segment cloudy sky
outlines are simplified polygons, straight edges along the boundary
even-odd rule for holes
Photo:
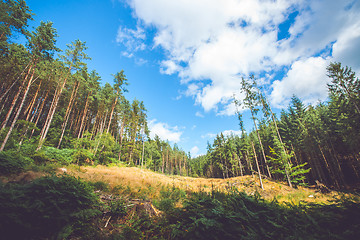
[[[112,82],[111,75],[123,69],[130,82],[128,98],[142,100],[148,110],[148,119],[152,137],[156,134],[190,152],[195,156],[206,152],[207,141],[211,141],[218,132],[238,133],[238,123],[234,114],[235,108],[231,102],[233,96],[241,97],[238,92],[240,78],[254,75],[261,86],[265,89],[273,107],[279,109],[287,106],[291,97],[295,94],[308,104],[314,104],[326,100],[327,94],[326,84],[330,81],[326,76],[326,67],[330,62],[339,61],[360,73],[360,0],[183,0],[172,1],[166,0],[56,0],[50,1],[30,0],[26,2],[36,15],[32,26],[36,26],[40,20],[53,22],[59,33],[58,46],[64,50],[67,44],[77,39],[87,42],[88,53],[92,58],[88,68],[97,70],[102,77],[103,82]],[[252,129],[249,121],[248,128]]]

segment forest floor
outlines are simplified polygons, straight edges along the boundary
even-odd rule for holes
[[[125,189],[129,192],[137,193],[145,195],[149,199],[154,199],[158,198],[162,189],[170,187],[175,187],[183,190],[187,192],[210,192],[215,190],[225,192],[236,189],[249,195],[259,194],[263,198],[270,201],[275,199],[279,202],[290,202],[296,204],[300,202],[318,203],[322,203],[342,197],[353,197],[354,195],[350,193],[331,191],[327,193],[323,193],[314,187],[310,188],[306,187],[291,188],[283,182],[278,182],[264,178],[263,181],[264,190],[260,189],[259,179],[257,175],[252,176],[250,175],[230,178],[226,179],[214,178],[197,178],[174,175],[167,175],[136,167],[108,167],[99,165],[95,167],[90,166],[82,167],[73,166],[67,169],[68,174],[90,181],[95,182],[100,181],[109,184],[110,188],[120,188]]]
[[[353,239],[360,234],[360,198],[358,193],[331,191],[325,193],[314,187],[305,187],[291,188],[284,183],[263,178],[264,191],[260,187],[258,176],[244,176],[225,179],[211,178],[197,178],[162,174],[138,167],[116,166],[81,166],[71,165],[64,168],[51,168],[51,171],[29,171],[0,177],[1,182],[14,184],[2,185],[3,196],[0,200],[0,210],[7,211],[6,218],[10,220],[12,228],[22,228],[34,236],[38,234],[59,239],[207,239],[220,239],[227,233],[229,239],[292,239],[296,236],[302,236],[306,239]],[[49,230],[35,218],[29,221],[28,216],[37,216],[37,214],[26,215],[29,212],[43,213],[39,219],[61,219],[65,216],[67,220],[60,229]],[[95,205],[87,206],[87,210],[79,207],[77,214],[73,214],[73,204],[84,202],[83,191],[84,185],[91,186],[88,190],[97,200]],[[8,234],[15,239],[22,239],[13,237],[13,230],[7,229]],[[24,201],[26,195],[32,201]],[[58,206],[62,206],[60,213]]]

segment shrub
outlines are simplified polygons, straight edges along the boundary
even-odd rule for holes
[[[79,165],[88,165],[92,163],[93,163],[94,158],[94,154],[88,150],[84,149],[78,149],[74,152],[73,156],[74,162],[75,163]]]
[[[97,199],[93,192],[93,189],[86,183],[74,177],[64,175],[60,177],[55,176],[44,177],[24,185],[14,184],[0,185],[0,223],[0,231],[5,239],[40,239],[45,238],[62,239],[66,238],[79,227],[82,223],[99,214],[98,210],[94,209],[97,203]]]
[[[45,164],[51,162],[51,158],[48,157],[43,150],[42,150],[35,152],[31,157],[34,161],[36,165]]]
[[[95,182],[89,182],[90,185],[96,190],[105,191],[105,192],[109,191],[110,187],[109,189],[109,184],[101,181],[97,181]]]
[[[26,170],[33,162],[32,158],[22,156],[21,154],[14,150],[7,150],[9,151],[4,151],[0,152],[0,174],[6,174],[17,173]]]
[[[155,206],[159,209],[165,212],[170,214],[174,211],[175,205],[178,202],[186,197],[186,193],[182,190],[178,188],[173,187],[171,188],[167,187],[163,187],[161,191],[160,192],[160,200],[156,201],[154,201]]]
[[[115,201],[111,201],[110,206],[110,211],[112,216],[116,216],[121,217],[125,216],[127,213],[127,202],[123,199],[119,199]]]
[[[73,161],[73,154],[74,150],[70,149],[59,149],[52,147],[43,147],[43,149],[42,149],[47,157],[52,160],[54,160],[59,163],[62,164],[68,165],[72,163]]]

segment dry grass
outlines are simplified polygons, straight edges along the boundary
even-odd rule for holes
[[[111,188],[119,187],[124,188],[131,192],[140,192],[145,193],[147,198],[152,199],[157,198],[164,187],[175,187],[187,191],[202,191],[209,192],[213,190],[227,191],[235,188],[248,194],[253,195],[257,192],[264,198],[270,200],[275,198],[280,202],[286,202],[299,203],[300,201],[313,202],[325,202],[340,196],[340,193],[334,191],[328,194],[322,194],[312,189],[301,187],[297,189],[292,189],[283,183],[276,182],[265,179],[263,180],[264,188],[263,192],[259,186],[258,178],[250,176],[237,177],[226,179],[216,179],[212,178],[208,179],[177,176],[170,176],[150,171],[150,170],[133,167],[111,167],[99,166],[93,167],[89,166],[80,168],[73,166],[67,172],[86,180],[93,181],[100,181],[108,183]]]

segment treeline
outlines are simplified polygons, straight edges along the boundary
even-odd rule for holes
[[[57,161],[64,158],[63,163],[91,164],[107,164],[123,162],[129,165],[142,165],[161,172],[185,174],[188,155],[176,146],[172,147],[166,142],[159,139],[150,140],[147,122],[147,111],[143,102],[135,99],[131,103],[124,95],[127,91],[128,80],[122,70],[113,75],[113,84],[101,85],[101,78],[95,70],[88,70],[87,63],[91,59],[86,53],[86,43],[76,39],[63,51],[56,46],[57,32],[52,22],[43,22],[33,31],[28,31],[28,23],[34,15],[23,0],[6,0],[0,2],[1,15],[0,56],[0,121],[1,125],[0,140],[1,145],[0,151],[18,151],[38,162]],[[14,41],[19,38],[24,39],[25,43],[21,44]]]
[[[326,70],[332,82],[328,85],[329,97],[327,102],[320,103],[315,106],[306,106],[298,97],[293,96],[287,109],[282,110],[279,119],[274,114],[263,91],[258,87],[253,77],[247,80],[243,79],[241,85],[241,92],[246,97],[242,101],[234,100],[239,110],[238,114],[242,136],[225,136],[221,134],[217,135],[212,144],[208,144],[208,151],[206,155],[197,158],[192,166],[197,175],[201,176],[226,178],[248,174],[256,174],[262,177],[266,177],[278,180],[287,181],[290,186],[302,184],[313,184],[317,181],[335,188],[341,188],[359,183],[360,165],[360,82],[350,67],[344,67],[339,63],[331,63]],[[253,130],[247,134],[244,128],[240,109],[250,109]]]

